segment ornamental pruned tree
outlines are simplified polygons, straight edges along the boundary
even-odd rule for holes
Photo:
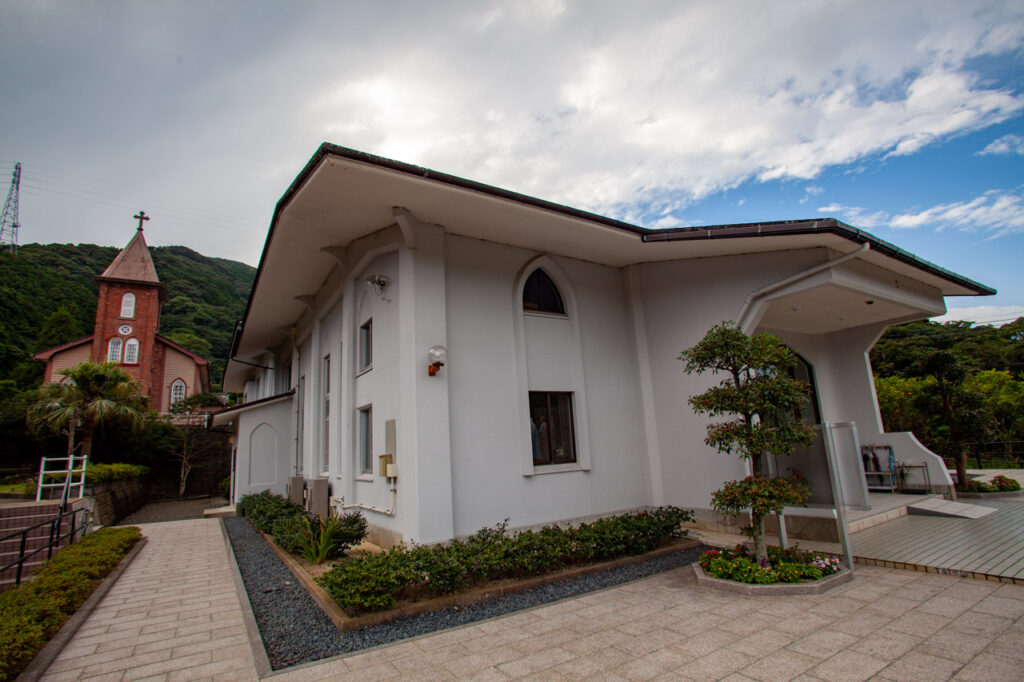
[[[769,513],[779,513],[785,506],[801,504],[811,495],[806,483],[799,475],[770,478],[764,472],[765,456],[769,454],[779,457],[790,455],[795,447],[810,445],[815,435],[815,429],[802,421],[801,415],[808,392],[807,385],[789,374],[797,362],[794,353],[774,335],[764,333],[748,336],[732,322],[722,322],[712,327],[698,343],[679,354],[688,375],[710,371],[725,375],[719,384],[687,400],[696,413],[714,417],[733,417],[727,421],[714,422],[707,426],[706,444],[725,454],[734,454],[750,461],[752,474],[743,480],[729,482],[722,488],[712,493],[712,508],[735,517],[745,510],[751,511],[751,525],[743,529],[752,539],[757,560],[767,560],[767,553],[764,541],[764,520]]]

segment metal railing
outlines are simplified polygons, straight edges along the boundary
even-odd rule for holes
[[[27,560],[44,551],[47,559],[51,558],[55,548],[59,548],[62,542],[66,539],[68,545],[73,544],[77,535],[85,536],[88,529],[88,511],[86,507],[58,512],[54,517],[0,537],[0,544],[16,538],[20,536],[18,558],[12,562],[0,567],[0,575],[13,567],[17,567],[15,584],[20,585],[23,575],[24,564]],[[49,538],[47,543],[43,546],[30,551],[26,551],[30,533],[34,530],[49,525]],[[70,517],[69,530],[63,533],[61,531],[65,519]],[[81,520],[77,519],[80,513],[82,516]]]
[[[1024,441],[994,441],[992,442],[964,443],[964,447],[967,449],[969,461],[973,460],[977,468],[1024,468]],[[949,466],[953,464],[952,458],[944,458]]]

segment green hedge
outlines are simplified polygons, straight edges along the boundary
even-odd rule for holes
[[[671,538],[684,536],[681,523],[693,520],[693,512],[673,507],[661,507],[653,510],[624,514],[569,528],[554,526],[511,534],[507,530],[507,521],[495,527],[484,528],[468,538],[434,546],[395,547],[385,553],[367,554],[345,561],[317,580],[346,613],[355,614],[393,607],[402,594],[425,589],[439,596],[493,580],[540,575],[565,567],[597,562],[625,555],[637,555],[650,551]]]
[[[42,567],[31,581],[0,594],[0,682],[16,677],[76,609],[86,600],[103,578],[109,574],[141,537],[141,531],[135,527],[104,528],[88,535],[79,543],[63,548]]]
[[[361,542],[367,533],[367,522],[357,511],[323,520],[306,513],[303,507],[266,490],[260,493],[243,496],[238,503],[238,511],[249,520],[259,530],[272,536],[276,544],[287,552],[303,555],[306,559],[314,563],[339,556],[348,548]]]
[[[99,463],[88,465],[86,469],[86,484],[96,484],[119,480],[146,476],[149,472],[149,468],[143,465],[120,463],[114,463],[106,464]],[[46,476],[49,482],[63,481],[65,476],[64,472],[52,473],[47,472]]]

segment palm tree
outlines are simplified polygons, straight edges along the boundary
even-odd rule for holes
[[[75,453],[75,428],[81,428],[81,454],[88,460],[91,453],[93,436],[96,427],[104,423],[117,421],[138,429],[144,423],[149,398],[139,395],[140,383],[113,363],[84,362],[60,372],[65,378],[62,382],[45,384],[39,389],[37,401],[28,409],[27,420],[32,428],[68,434],[68,457]]]

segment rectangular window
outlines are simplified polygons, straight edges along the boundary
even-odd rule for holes
[[[363,371],[372,367],[372,318],[364,323],[359,329],[358,360],[358,366],[357,371]]]
[[[298,391],[298,415],[297,420],[298,438],[296,444],[296,451],[295,455],[296,459],[296,473],[300,473],[304,471],[303,454],[305,431],[305,401],[306,379],[305,375],[301,375],[299,380]]]
[[[322,449],[321,470],[326,472],[329,468],[329,432],[330,410],[330,358],[329,354],[323,357],[322,368],[322,375],[321,379],[323,399],[322,442]]]
[[[530,391],[529,399],[533,461],[535,465],[576,463],[572,392],[536,392]]]
[[[358,445],[359,459],[359,469],[361,474],[373,474],[373,468],[372,417],[372,406],[367,406],[358,409],[358,427],[359,441]]]

